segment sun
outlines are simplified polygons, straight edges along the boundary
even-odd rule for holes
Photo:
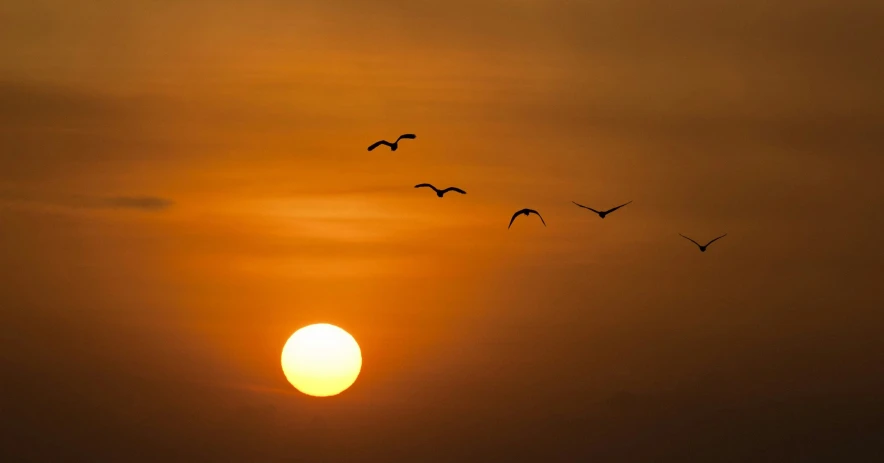
[[[305,394],[318,397],[334,396],[349,388],[356,380],[361,370],[362,364],[361,350],[355,339],[343,329],[329,324],[313,324],[297,330],[287,341],[282,351],[281,360],[283,372],[290,383],[297,389]]]

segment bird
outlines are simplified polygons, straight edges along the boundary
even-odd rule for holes
[[[413,134],[404,134],[399,136],[395,142],[391,143],[385,140],[381,140],[373,144],[368,147],[368,151],[371,151],[381,145],[385,145],[389,146],[391,151],[396,151],[398,148],[398,142],[403,139],[415,139],[417,135]]]
[[[514,213],[509,224],[508,229],[509,229],[514,221],[520,214],[524,214],[526,217],[533,213],[538,215],[544,226],[546,226],[545,222],[539,212],[535,210],[526,208],[518,211]]]
[[[727,234],[722,235],[709,241],[706,245],[701,245],[692,239],[686,236],[679,233],[679,235],[688,240],[692,242],[698,246],[701,252],[705,252],[708,246],[717,240],[726,236]]]
[[[434,190],[436,194],[439,198],[443,197],[446,192],[453,191],[462,194],[467,194],[464,190],[454,187],[450,187],[440,190],[434,186],[430,184],[426,183],[421,184],[415,185],[414,189],[415,188],[428,187]]]
[[[605,211],[598,211],[594,209],[580,204],[573,201],[571,202],[582,208],[587,209],[599,215],[603,219],[609,214],[626,205],[630,204],[632,201],[622,204],[621,205]]]

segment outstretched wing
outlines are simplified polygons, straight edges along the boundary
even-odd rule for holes
[[[724,234],[710,241],[706,244],[707,247],[711,244],[719,239],[720,239],[726,236],[728,234]]]
[[[620,208],[624,207],[624,206],[629,204],[633,201],[628,201],[630,202],[625,203],[613,208],[606,211],[605,210],[605,214],[608,214],[615,211]]]
[[[692,239],[686,236],[679,233],[679,235],[688,240],[692,242],[699,247],[703,247],[701,245]]]
[[[396,141],[398,143],[399,140],[404,139],[415,139],[417,135],[413,134],[403,134],[398,137]]]
[[[371,151],[381,145],[385,145],[392,148],[393,145],[385,140],[381,140],[373,144],[368,147],[368,151]]]
[[[509,229],[516,218],[517,217],[524,211],[520,210],[513,214],[513,215],[509,224],[508,229]]]
[[[587,209],[598,214],[600,212],[594,209],[580,204],[573,201],[571,202],[582,208]]]
[[[428,187],[433,189],[435,190],[436,188],[432,185],[427,183],[424,183],[416,185],[415,186],[414,188]]]
[[[529,208],[528,212],[531,213],[538,215],[538,216],[544,225],[545,226],[546,226],[545,222],[540,213],[535,210],[530,210]]]
[[[467,193],[463,190],[455,187],[450,187],[441,191],[442,194],[445,194],[446,192],[453,191],[461,194],[465,194]]]

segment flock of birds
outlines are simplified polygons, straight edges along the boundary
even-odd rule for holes
[[[396,151],[401,140],[416,139],[416,135],[408,133],[400,135],[394,142],[382,140],[376,142],[368,147],[368,151],[372,151],[382,145],[389,147],[391,151]],[[428,183],[420,183],[413,188],[431,188],[439,198],[443,198],[446,193],[453,192],[466,195],[466,191],[456,187],[449,187],[441,190],[433,185]],[[603,219],[609,214],[631,203],[630,201],[610,209],[600,211],[590,207],[572,201],[576,206],[593,212]],[[531,213],[537,215],[545,227],[546,225],[545,221],[539,212],[533,209],[527,208],[514,212],[509,223],[508,229],[512,227],[513,222],[521,215],[528,217]],[[726,233],[711,240],[704,245],[702,245],[693,239],[679,233],[679,235],[695,244],[701,252],[705,252],[708,246],[727,235]]]

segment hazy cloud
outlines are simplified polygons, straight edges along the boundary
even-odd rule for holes
[[[176,203],[172,199],[147,195],[125,196],[112,196],[100,197],[79,195],[37,194],[8,190],[0,192],[0,200],[7,203],[30,204],[36,204],[77,209],[126,209],[155,212],[167,209]]]
[[[103,204],[111,208],[135,209],[149,211],[154,211],[166,209],[175,203],[168,199],[158,197],[146,196],[135,196],[133,197],[121,196],[103,199]]]

